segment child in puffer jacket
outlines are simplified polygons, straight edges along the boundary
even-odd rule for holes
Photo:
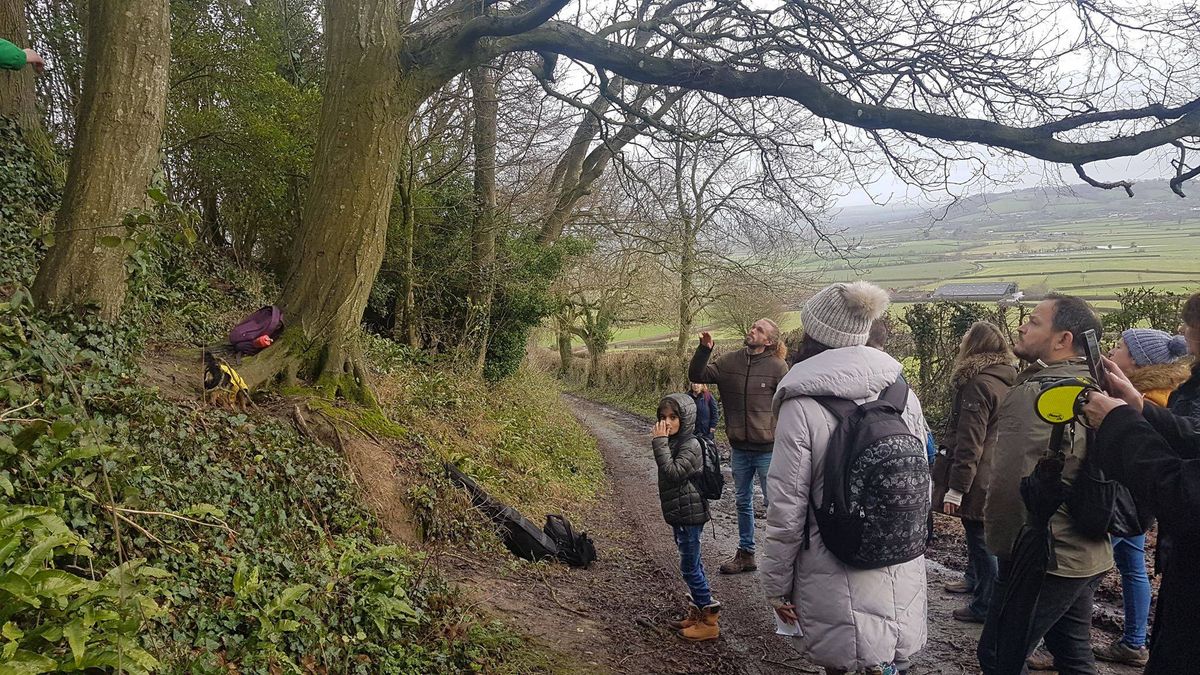
[[[659,495],[664,518],[672,528],[680,556],[681,573],[689,589],[691,600],[686,617],[670,623],[682,638],[695,641],[713,640],[719,636],[718,618],[721,605],[713,599],[700,556],[700,538],[704,525],[710,518],[707,502],[690,479],[702,469],[701,445],[695,436],[696,405],[688,394],[672,394],[662,399],[658,407],[656,423],[652,432],[652,447],[658,470]]]

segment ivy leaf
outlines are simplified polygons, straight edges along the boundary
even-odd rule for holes
[[[41,237],[43,244],[47,247],[53,247],[56,241],[54,232],[46,232]]]
[[[189,227],[184,227],[182,232],[185,240],[189,246],[193,246],[197,243],[198,237],[196,231],[192,227],[188,226]]]
[[[122,245],[123,237],[112,235],[104,236],[99,238],[99,244],[108,248],[116,248]]]
[[[163,204],[168,201],[168,197],[162,189],[154,187],[147,190],[147,196],[159,204]]]
[[[20,630],[14,622],[8,620],[0,630],[0,635],[1,635],[9,640],[14,641],[21,639],[24,635],[24,632]]]

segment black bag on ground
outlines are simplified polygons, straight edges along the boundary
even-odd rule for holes
[[[839,421],[826,450],[822,504],[816,504],[810,496],[810,511],[815,513],[819,530],[825,546],[844,564],[861,569],[874,569],[910,561],[924,554],[930,505],[930,473],[924,440],[914,436],[902,417],[909,391],[907,383],[901,378],[884,390],[877,400],[858,405],[852,401],[833,397],[814,398]],[[805,524],[806,548],[808,530]]]
[[[721,500],[724,484],[724,477],[721,470],[720,457],[715,442],[703,437],[696,437],[700,444],[702,457],[702,466],[700,471],[690,478],[693,484],[704,498],[708,500]]]
[[[444,465],[450,477],[467,491],[471,498],[472,504],[499,526],[501,539],[511,553],[532,562],[558,556],[558,548],[554,540],[516,510],[497,501],[489,495],[476,483],[453,465],[448,463]]]
[[[543,531],[557,546],[557,555],[558,559],[574,567],[588,568],[597,557],[593,541],[585,532],[579,533],[575,532],[569,521],[563,516],[548,513]]]

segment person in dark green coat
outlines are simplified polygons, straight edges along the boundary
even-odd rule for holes
[[[44,72],[44,61],[38,53],[31,49],[22,49],[8,40],[0,39],[0,69],[12,70],[17,71],[30,64],[38,73]]]

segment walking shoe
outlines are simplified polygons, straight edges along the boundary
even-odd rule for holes
[[[1145,666],[1148,661],[1148,651],[1146,647],[1135,648],[1126,644],[1121,638],[1106,646],[1100,647],[1093,647],[1093,652],[1097,658],[1106,661],[1129,664],[1137,666]]]
[[[671,629],[678,631],[691,626],[698,622],[701,616],[701,610],[696,605],[689,603],[685,616],[682,619],[670,621],[668,624]]]
[[[1053,656],[1047,651],[1041,648],[1037,648],[1026,660],[1027,668],[1032,671],[1046,671],[1055,670],[1054,661]]]
[[[975,614],[967,605],[963,607],[957,608],[952,611],[952,617],[956,620],[969,623],[983,624],[986,619]]]
[[[724,574],[735,574],[757,570],[754,553],[739,548],[731,558],[720,566],[719,571]]]
[[[714,602],[700,610],[699,621],[688,627],[683,629],[678,633],[680,637],[692,641],[705,641],[715,639],[719,636],[720,632],[718,624],[719,614],[721,607],[720,603]]]
[[[956,581],[944,583],[944,590],[949,593],[956,594],[962,594],[971,593],[973,589],[970,586],[965,579]]]

